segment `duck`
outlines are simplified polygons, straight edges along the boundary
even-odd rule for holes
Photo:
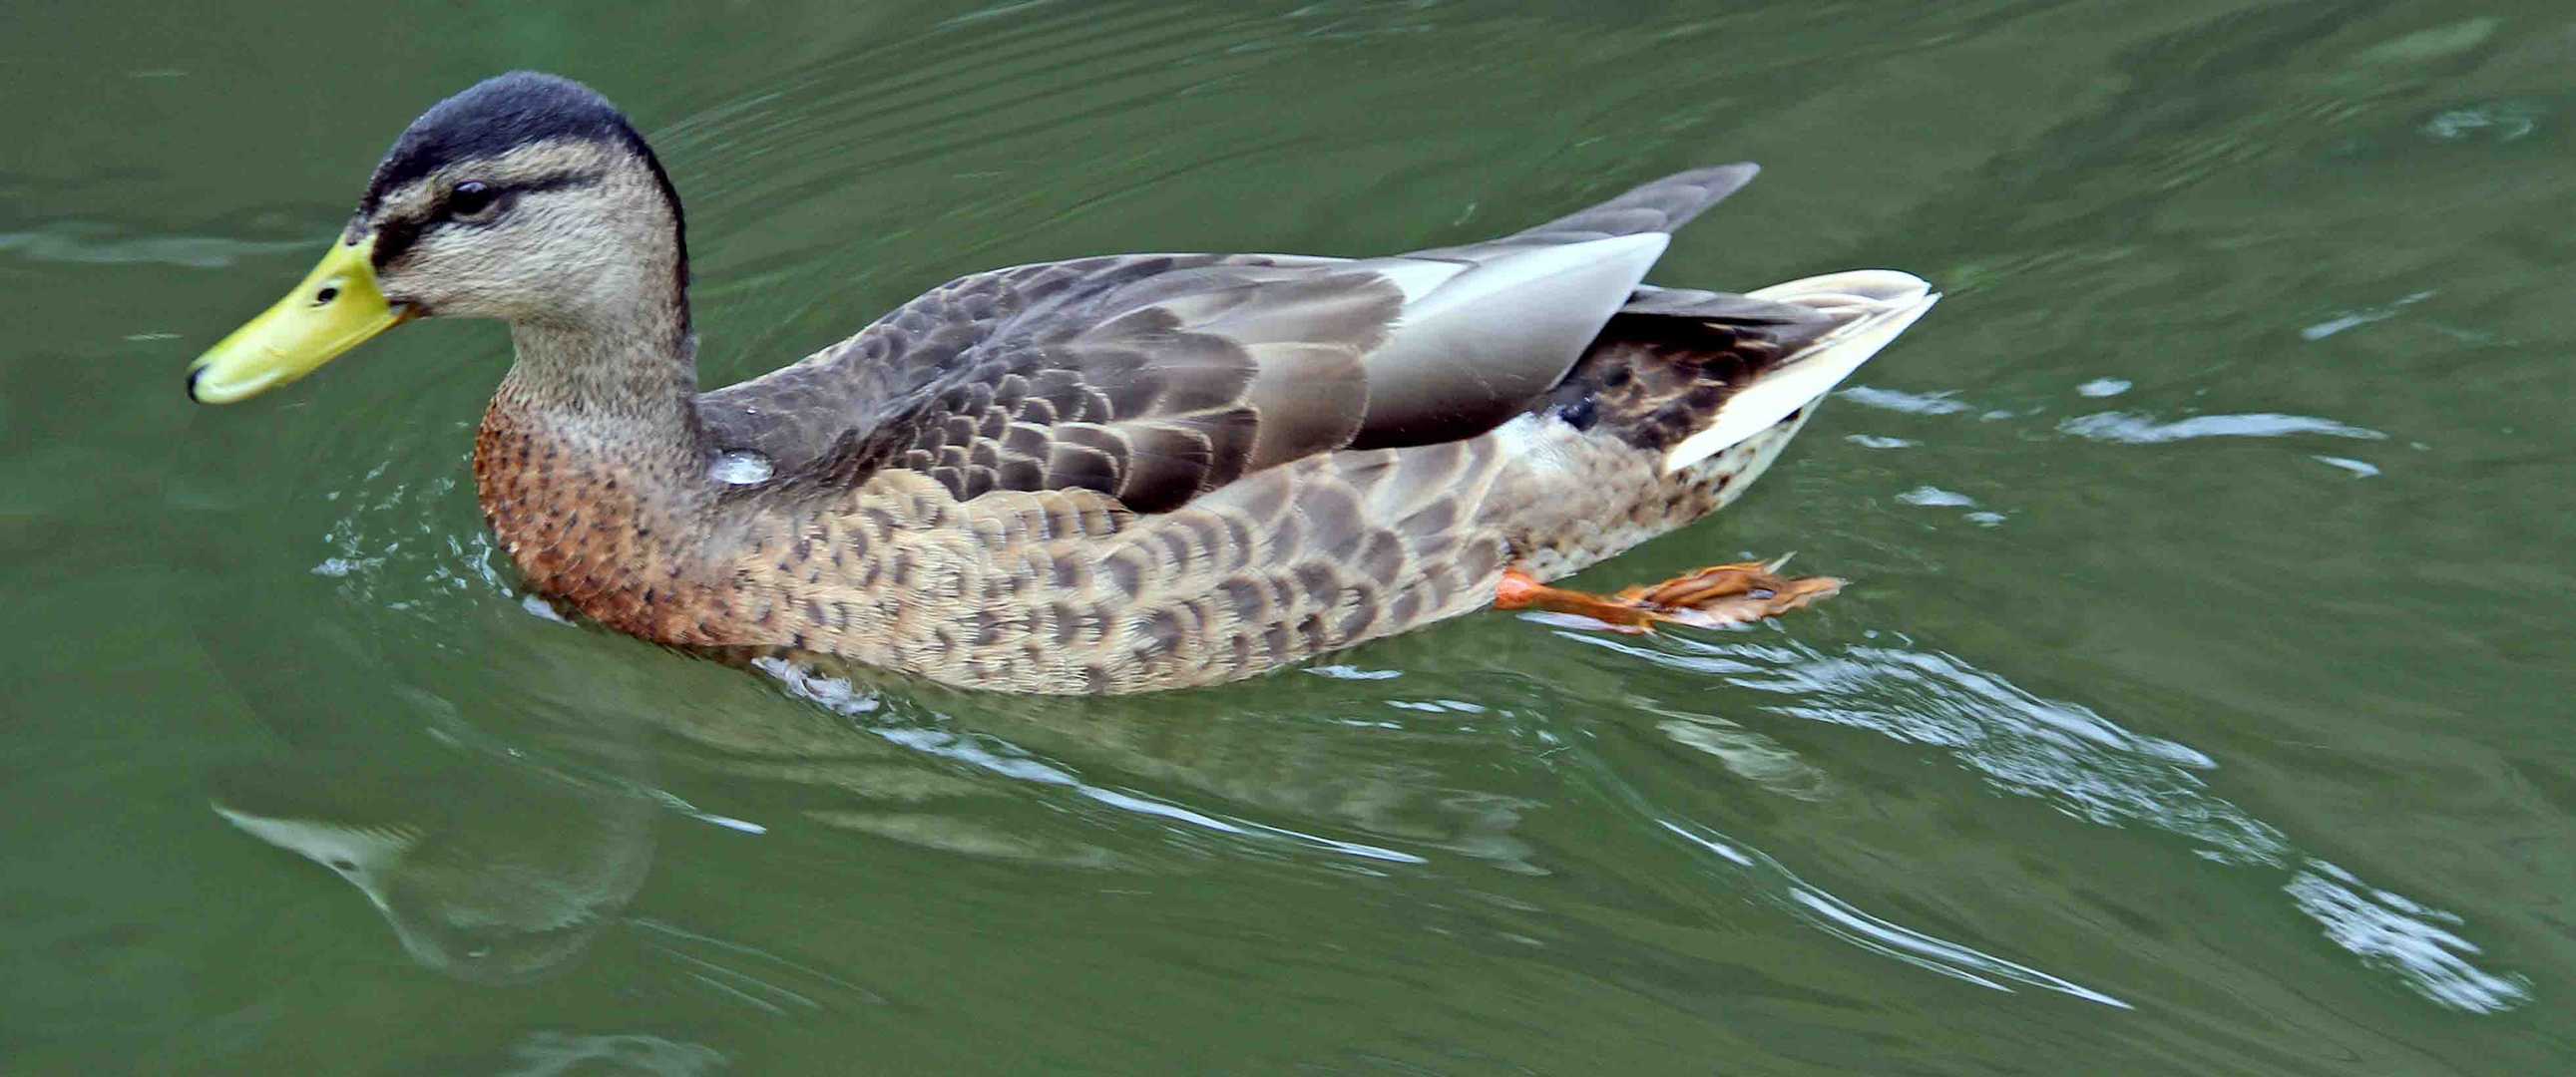
[[[599,92],[559,75],[520,71],[489,78],[431,107],[397,137],[322,260],[296,287],[190,364],[186,393],[199,404],[233,404],[285,386],[398,324],[436,316],[504,321],[515,352],[476,431],[472,468],[485,524],[529,591],[604,628],[708,657],[896,674],[965,689],[1092,696],[1205,686],[1257,676],[1365,642],[1489,608],[1554,612],[1585,626],[1635,632],[1772,618],[1836,592],[1839,579],[1783,576],[1778,561],[1731,563],[1606,595],[1552,583],[1740,498],[1844,379],[1922,317],[1941,297],[1919,276],[1856,269],[1735,293],[1646,284],[1675,231],[1755,178],[1753,163],[1669,174],[1572,214],[1482,242],[1373,257],[1190,253],[1104,255],[959,275],[804,359],[734,386],[700,390],[683,207],[671,178],[631,121]]]

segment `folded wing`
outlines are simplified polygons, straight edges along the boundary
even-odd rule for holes
[[[771,456],[783,481],[848,482],[887,465],[924,472],[964,499],[992,490],[1094,489],[1140,512],[1166,511],[1254,471],[1336,449],[1406,447],[1474,437],[1527,409],[1557,385],[1614,313],[1630,302],[1673,229],[1752,178],[1749,164],[1682,173],[1549,224],[1487,242],[1366,260],[1267,255],[1134,255],[1032,265],[963,277],[912,301],[842,344],[768,376],[702,396],[699,412],[717,446]]]

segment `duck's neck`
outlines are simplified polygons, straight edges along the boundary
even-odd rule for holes
[[[707,450],[695,410],[694,346],[683,305],[639,305],[621,316],[512,325],[517,359],[496,393],[477,439],[476,476],[486,520],[534,590],[565,600],[595,619],[650,637],[663,634],[635,620],[651,613],[650,589],[670,587],[696,575],[695,555],[715,497],[707,476]]]
[[[695,461],[702,452],[693,401],[696,392],[695,343],[689,310],[687,253],[677,200],[659,180],[658,167],[613,169],[605,180],[631,210],[614,215],[592,238],[596,256],[556,275],[542,309],[511,320],[516,359],[494,399],[493,411],[517,413],[522,423],[556,438],[567,453],[603,453],[618,461]]]
[[[518,411],[545,423],[570,442],[609,442],[622,453],[647,448],[678,451],[693,458],[700,450],[693,400],[697,391],[694,346],[683,312],[641,311],[612,321],[514,324],[511,329],[517,359],[495,395],[493,409]]]

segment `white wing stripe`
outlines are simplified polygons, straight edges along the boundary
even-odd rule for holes
[[[1822,397],[1919,319],[1940,299],[1921,278],[1891,270],[1859,270],[1783,283],[1748,293],[1751,297],[1836,311],[1857,307],[1869,310],[1729,397],[1707,427],[1687,437],[1668,452],[1663,467],[1667,473],[1692,465],[1763,431]]]

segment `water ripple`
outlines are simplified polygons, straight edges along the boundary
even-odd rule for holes
[[[962,763],[983,771],[1034,785],[1062,788],[1092,802],[1156,820],[1241,839],[1277,839],[1362,860],[1402,864],[1423,864],[1424,857],[1365,843],[1341,840],[1250,820],[1220,816],[1123,789],[1110,788],[1088,782],[1066,766],[1040,758],[997,738],[964,734],[931,727],[885,725],[868,729],[884,740],[921,753]],[[873,713],[882,705],[876,696],[843,678],[825,676],[776,659],[760,659],[754,665],[779,680],[790,693],[849,715]]]
[[[2481,949],[2442,925],[2460,926],[2463,918],[2367,885],[2337,865],[2312,859],[2283,887],[2300,910],[2318,921],[2330,939],[2374,966],[2392,971],[2411,989],[2438,1003],[2473,1013],[2496,1012],[2527,1001],[2531,984],[2525,976],[2499,976],[2474,967],[2462,954],[2479,954]]]
[[[2133,732],[2080,704],[2048,699],[1948,654],[1882,646],[1855,646],[1830,654],[1799,645],[1670,641],[1683,653],[1571,633],[1570,638],[1725,679],[1733,685],[1788,697],[1770,710],[1791,717],[1872,731],[1896,740],[1940,749],[2002,791],[2042,800],[2076,817],[2109,827],[2140,823],[2190,839],[2215,863],[2284,872],[2293,908],[2317,921],[2328,939],[2433,1002],[2470,1012],[2493,1012],[2522,1004],[2532,993],[2527,977],[2481,970],[2467,959],[2482,952],[2455,931],[2462,918],[2360,882],[2351,872],[2300,852],[2282,831],[2208,789],[2213,758],[2178,741]]]
[[[2396,317],[2403,309],[2433,297],[2435,292],[2429,290],[2416,292],[2384,305],[2344,311],[2335,316],[2302,328],[2300,332],[2301,339],[2312,342],[2325,339],[2351,329]]]
[[[722,1071],[730,1065],[729,1056],[705,1045],[640,1033],[612,1034],[577,1034],[537,1029],[509,1049],[516,1065],[500,1072],[509,1077],[549,1077],[606,1070],[669,1077],[685,1077]]]
[[[1665,830],[1737,866],[1763,875],[1778,900],[1804,920],[1851,944],[1912,965],[1994,990],[2010,992],[2013,984],[2058,992],[2119,1009],[2133,1008],[2119,999],[2047,973],[1905,927],[1864,912],[1806,882],[1766,854],[1742,846],[1699,827],[1659,819]]]
[[[117,226],[96,222],[64,221],[49,223],[33,231],[0,233],[0,254],[13,254],[31,261],[72,264],[161,264],[201,269],[227,268],[243,258],[311,249],[311,240],[256,241],[214,236],[180,235],[165,236],[124,234]]]
[[[2123,412],[2100,412],[2063,420],[2057,428],[2060,432],[2092,440],[2122,444],[2157,444],[2211,437],[2274,437],[2316,435],[2368,440],[2384,440],[2386,433],[2322,418],[2274,413],[2204,415],[2162,423],[2142,414]]]
[[[1957,414],[1973,410],[1971,405],[1955,400],[1952,392],[1916,393],[1865,386],[1855,386],[1838,391],[1835,395],[1864,406],[1910,414],[1929,415]]]

